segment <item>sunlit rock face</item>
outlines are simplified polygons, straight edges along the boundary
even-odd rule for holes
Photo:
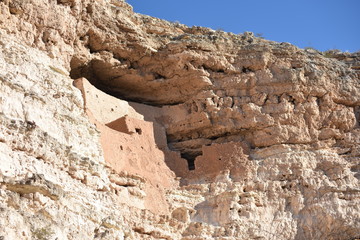
[[[114,0],[0,1],[0,239],[305,239],[360,239],[360,94],[359,53],[320,52],[300,49],[288,43],[278,43],[254,37],[252,33],[235,34],[198,27],[189,27],[134,13],[127,3]]]

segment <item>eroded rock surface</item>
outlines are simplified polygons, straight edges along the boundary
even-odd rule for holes
[[[297,239],[360,239],[360,88],[359,53],[319,52],[312,49],[302,50],[288,43],[277,43],[254,37],[252,33],[235,34],[198,27],[189,27],[134,13],[127,3],[114,0],[85,0],[37,1],[0,0],[0,186],[0,237],[7,239]]]

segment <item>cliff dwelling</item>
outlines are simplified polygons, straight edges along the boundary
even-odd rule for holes
[[[55,239],[184,240],[221,239],[338,240],[360,239],[360,53],[303,49],[289,43],[266,40],[250,32],[236,34],[197,26],[191,27],[136,13],[129,4],[120,0],[1,0],[0,5],[0,239]]]

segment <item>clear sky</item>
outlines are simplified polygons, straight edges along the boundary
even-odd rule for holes
[[[360,0],[127,0],[133,7],[136,12],[171,21],[176,21],[191,26],[200,26],[209,27],[216,30],[219,29],[235,33],[241,33],[247,31],[262,34],[265,39],[281,42],[289,42],[301,48],[312,47],[322,51],[332,49],[336,49],[353,52],[360,50]]]

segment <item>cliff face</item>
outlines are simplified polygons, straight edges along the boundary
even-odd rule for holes
[[[360,239],[360,73],[359,54],[329,52],[325,54],[310,49],[302,50],[288,43],[277,43],[254,37],[251,32],[238,35],[199,27],[189,27],[134,13],[128,4],[114,0],[35,0],[31,1],[3,0],[0,4],[0,185],[0,238],[5,239],[292,239]]]

